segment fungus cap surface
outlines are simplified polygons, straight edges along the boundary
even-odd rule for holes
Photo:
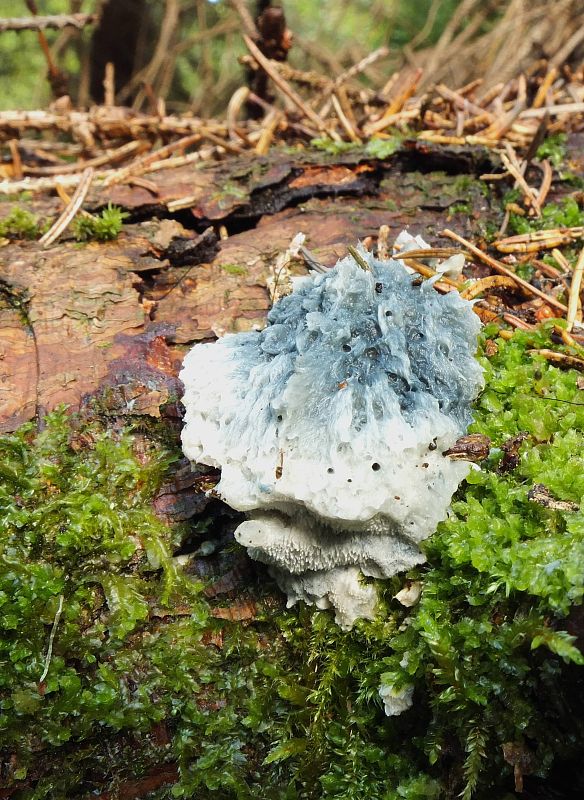
[[[268,314],[268,325],[262,332],[228,335],[213,344],[198,345],[186,356],[181,378],[185,386],[184,452],[193,461],[221,467],[222,477],[217,490],[233,508],[248,512],[256,527],[244,522],[236,535],[255,557],[272,564],[281,585],[284,574],[326,573],[328,570],[359,569],[367,574],[387,576],[422,559],[415,544],[433,532],[444,517],[453,493],[470,467],[441,455],[466,430],[471,420],[471,404],[482,385],[482,370],[475,360],[476,338],[481,325],[470,304],[457,294],[438,295],[430,281],[419,282],[396,260],[378,261],[366,250],[359,251],[370,269],[364,270],[351,256],[340,261],[326,274],[297,280],[294,292],[280,300]],[[409,542],[409,556],[393,563],[390,555],[377,558],[377,572],[366,572],[374,542],[377,550]],[[305,598],[314,601],[316,590],[313,579]],[[303,596],[298,581],[291,595]],[[364,536],[361,549],[355,545],[359,535]],[[334,548],[330,544],[336,533],[340,536]]]

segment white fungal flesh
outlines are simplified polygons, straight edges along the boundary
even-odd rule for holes
[[[306,572],[298,576],[285,570],[272,569],[271,572],[282,589],[288,596],[288,608],[300,600],[313,604],[320,609],[333,608],[335,612],[335,621],[345,630],[350,629],[358,618],[374,619],[377,596],[374,586],[362,583],[359,567],[340,567],[327,570]]]
[[[413,687],[409,686],[401,690],[396,690],[390,686],[382,684],[379,690],[379,694],[384,704],[384,709],[387,716],[397,716],[410,708],[413,703]]]

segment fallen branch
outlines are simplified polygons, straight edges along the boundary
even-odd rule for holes
[[[446,276],[442,275],[430,267],[413,258],[404,258],[404,264],[419,274],[426,278],[434,278],[439,277],[439,279],[433,286],[444,294],[451,291],[457,291],[459,287],[459,283],[454,281]],[[404,255],[409,255],[409,252]]]
[[[56,176],[82,172],[85,168],[90,167],[96,168],[119,161],[123,160],[136,153],[136,151],[148,146],[144,141],[137,140],[128,142],[117,149],[108,150],[101,155],[91,159],[74,163],[64,163],[56,165],[44,167],[23,167],[23,172],[28,175],[39,177],[52,175]]]
[[[584,272],[584,248],[582,248],[576,265],[574,269],[570,290],[567,317],[567,332],[571,331],[576,321],[582,322],[581,305],[580,308],[580,313],[578,313],[578,307],[580,303],[580,289]]]
[[[378,60],[384,58],[389,55],[390,51],[386,46],[381,46],[363,58],[358,62],[345,71],[334,80],[334,85],[337,89],[342,84],[362,72]]]
[[[99,18],[97,14],[87,14],[78,13],[74,14],[49,15],[23,18],[10,18],[0,19],[0,32],[9,31],[34,30],[38,31],[48,29],[55,29],[60,30],[67,27],[73,27],[79,30],[87,25],[95,23]]]
[[[580,114],[584,113],[584,102],[575,102],[556,105],[550,105],[538,108],[529,108],[522,111],[519,115],[519,119],[534,118],[543,118],[548,114],[551,116],[565,114]]]
[[[75,135],[78,130],[87,129],[97,138],[111,139],[124,137],[132,139],[141,136],[157,136],[163,133],[182,135],[198,131],[202,127],[219,135],[228,133],[224,123],[209,121],[204,122],[198,117],[168,115],[164,116],[141,114],[122,107],[109,108],[97,107],[88,112],[74,111],[63,113],[42,110],[24,111],[8,111],[0,112],[0,138],[6,130],[12,139],[12,132],[29,129],[38,131],[54,130]]]

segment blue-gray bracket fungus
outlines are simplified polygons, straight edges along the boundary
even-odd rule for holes
[[[480,324],[469,303],[454,292],[440,296],[429,281],[421,282],[397,260],[379,261],[361,247],[357,259],[347,256],[326,274],[296,280],[294,291],[272,307],[265,330],[224,336],[215,343],[198,345],[188,353],[180,376],[184,384],[185,425],[182,438],[185,454],[193,461],[222,468],[222,476],[216,490],[229,505],[249,515],[234,534],[254,559],[265,562],[292,605],[302,599],[321,608],[334,607],[338,624],[349,629],[357,618],[374,618],[377,598],[375,586],[362,577],[388,578],[425,560],[417,544],[433,533],[445,516],[453,493],[470,469],[470,464],[441,455],[466,431],[471,419],[471,404],[483,384],[482,371],[474,356]],[[420,240],[401,234],[401,247],[420,247]]]

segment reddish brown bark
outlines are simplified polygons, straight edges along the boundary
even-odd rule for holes
[[[200,235],[169,218],[128,225],[116,241],[102,244],[65,241],[44,249],[34,242],[12,243],[0,248],[0,430],[7,431],[63,402],[76,409],[88,399],[97,396],[103,410],[116,414],[176,415],[180,386],[176,376],[187,345],[263,325],[272,301],[268,284],[277,258],[299,231],[306,235],[306,244],[320,261],[330,266],[346,253],[346,245],[377,233],[381,225],[389,226],[391,240],[403,227],[432,239],[445,222],[467,236],[488,213],[480,190],[461,190],[456,174],[411,172],[407,153],[394,162],[380,161],[352,153],[333,158],[316,152],[297,156],[276,152],[264,159],[236,158],[200,170],[193,164],[148,175],[150,190],[129,183],[93,191],[88,207],[98,208],[110,200],[143,217],[155,214],[168,215],[173,200],[179,200],[181,220],[201,229],[210,224],[225,225],[232,234],[218,242],[212,229]],[[474,155],[436,149],[419,157],[471,173]],[[59,207],[42,195],[31,202],[31,209],[58,214]],[[450,206],[461,201],[470,203],[471,211],[449,215]],[[293,272],[306,275],[307,267],[300,260],[292,265]]]

